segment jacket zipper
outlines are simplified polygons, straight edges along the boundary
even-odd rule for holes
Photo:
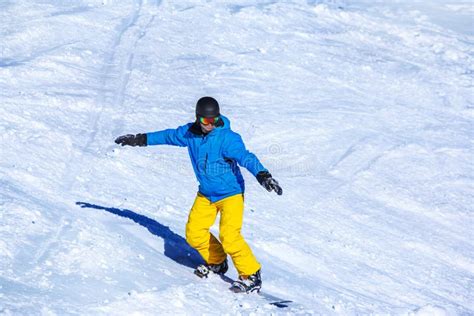
[[[208,153],[206,153],[205,161],[204,172],[206,175],[207,173],[207,167]]]

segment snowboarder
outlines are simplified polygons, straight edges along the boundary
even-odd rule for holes
[[[221,114],[218,103],[213,97],[201,97],[196,104],[196,120],[178,128],[134,135],[130,134],[118,137],[115,142],[122,145],[137,146],[159,145],[163,144],[187,147],[194,171],[199,183],[199,189],[193,205],[190,211],[186,228],[186,239],[189,244],[198,251],[206,263],[196,267],[195,274],[201,277],[207,277],[210,272],[222,274],[228,271],[227,254],[232,258],[234,265],[238,271],[239,277],[232,285],[231,289],[237,292],[251,292],[260,290],[262,282],[260,272],[261,266],[241,234],[241,229],[243,221],[244,199],[244,181],[238,165],[245,167],[257,178],[258,182],[270,192],[275,191],[278,195],[282,195],[282,190],[278,183],[261,163],[255,155],[247,150],[240,135],[230,129],[230,120]],[[215,221],[218,212],[220,212],[219,240],[209,230]]]

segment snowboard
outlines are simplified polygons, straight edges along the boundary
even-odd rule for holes
[[[290,306],[293,302],[293,301],[281,298],[271,294],[266,291],[262,291],[260,288],[260,290],[249,293],[248,294],[250,295],[255,293],[261,297],[265,300],[271,305],[275,306],[279,308],[286,308]],[[222,280],[230,284],[231,284],[235,281],[231,279],[231,278],[224,275],[219,275]],[[229,290],[237,294],[247,294],[246,292],[238,291],[237,292],[234,288],[230,287]]]

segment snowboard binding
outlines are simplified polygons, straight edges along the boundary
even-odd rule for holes
[[[227,260],[226,258],[222,263],[218,264],[201,264],[195,268],[194,274],[195,274],[201,278],[207,278],[211,272],[216,273],[214,274],[222,275],[226,273],[228,269],[228,265]]]
[[[239,276],[239,279],[233,282],[231,288],[229,289],[235,293],[246,293],[248,294],[254,292],[260,292],[262,284],[260,270],[255,273],[247,277]]]

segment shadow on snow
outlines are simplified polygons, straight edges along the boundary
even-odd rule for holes
[[[158,237],[163,238],[164,242],[164,252],[165,256],[186,267],[194,268],[199,264],[203,262],[198,252],[189,246],[184,238],[174,232],[168,227],[163,225],[155,220],[129,210],[102,206],[83,202],[75,202],[82,208],[90,208],[105,211],[132,220],[136,223],[148,229],[149,232]]]

